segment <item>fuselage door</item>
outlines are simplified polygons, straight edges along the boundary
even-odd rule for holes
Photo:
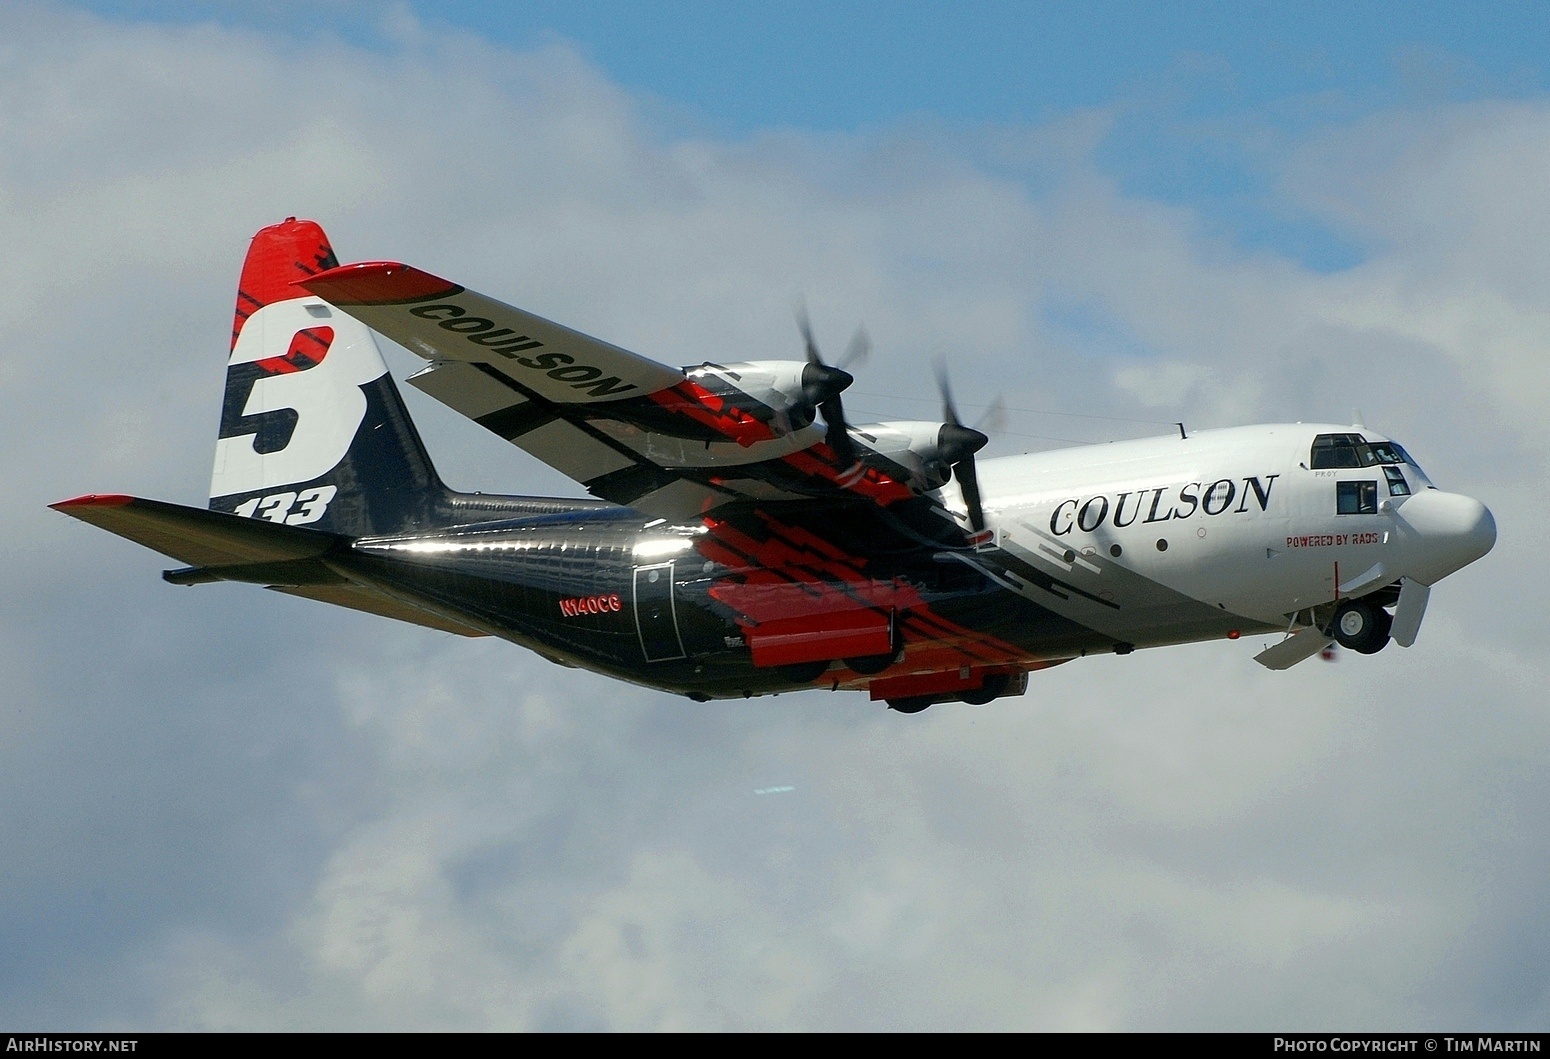
[[[634,602],[636,623],[645,658],[649,662],[684,658],[685,654],[678,628],[673,589],[673,561],[637,568],[634,572]]]

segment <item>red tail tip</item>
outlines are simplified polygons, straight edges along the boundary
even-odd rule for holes
[[[232,338],[233,348],[245,320],[265,305],[298,297],[293,285],[296,281],[336,268],[338,261],[321,226],[313,221],[288,217],[285,221],[263,228],[254,236],[245,259],[239,283]]]

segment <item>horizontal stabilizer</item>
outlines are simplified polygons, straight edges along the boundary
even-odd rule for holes
[[[228,580],[269,585],[273,590],[465,636],[485,636],[489,632],[460,622],[441,611],[352,582],[322,562],[308,562],[326,554],[340,540],[334,535],[231,514],[121,495],[87,495],[55,504],[50,507],[191,565],[190,569],[166,572],[163,577],[173,584],[190,585]]]
[[[338,539],[330,534],[221,512],[120,495],[88,495],[49,505],[55,510],[104,529],[197,568],[293,561],[317,557],[330,549]]]
[[[1333,642],[1332,638],[1315,626],[1305,629],[1254,656],[1256,661],[1272,670],[1284,670],[1307,658],[1319,653]]]

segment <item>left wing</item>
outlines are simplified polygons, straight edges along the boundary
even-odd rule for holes
[[[431,362],[409,382],[583,484],[593,495],[669,520],[692,520],[725,503],[820,498],[866,500],[885,505],[917,495],[905,484],[908,472],[868,450],[860,466],[842,466],[816,425],[782,432],[779,412],[737,390],[722,374],[676,370],[403,264],[377,261],[334,268],[298,282],[302,287]]]

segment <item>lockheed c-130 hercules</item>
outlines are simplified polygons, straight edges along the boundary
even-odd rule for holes
[[[979,704],[1025,691],[1029,673],[1079,657],[1252,634],[1282,634],[1257,660],[1282,670],[1338,642],[1361,653],[1415,642],[1432,584],[1490,551],[1497,529],[1478,500],[1436,489],[1400,445],[1358,426],[1264,424],[977,461],[987,435],[961,423],[943,379],[944,421],[848,424],[841,401],[852,374],[824,361],[804,321],[806,359],[665,366],[397,262],[339,265],[320,226],[292,218],[257,233],[242,269],[208,510],[119,495],[87,495],[52,506],[188,564],[163,576],[179,586],[233,580],[469,636],[496,635],[564,663],[699,700],[817,688],[864,690],[903,713],[950,700]],[[438,478],[372,334],[377,331],[429,362],[407,381],[582,484],[597,500],[456,493]]]

